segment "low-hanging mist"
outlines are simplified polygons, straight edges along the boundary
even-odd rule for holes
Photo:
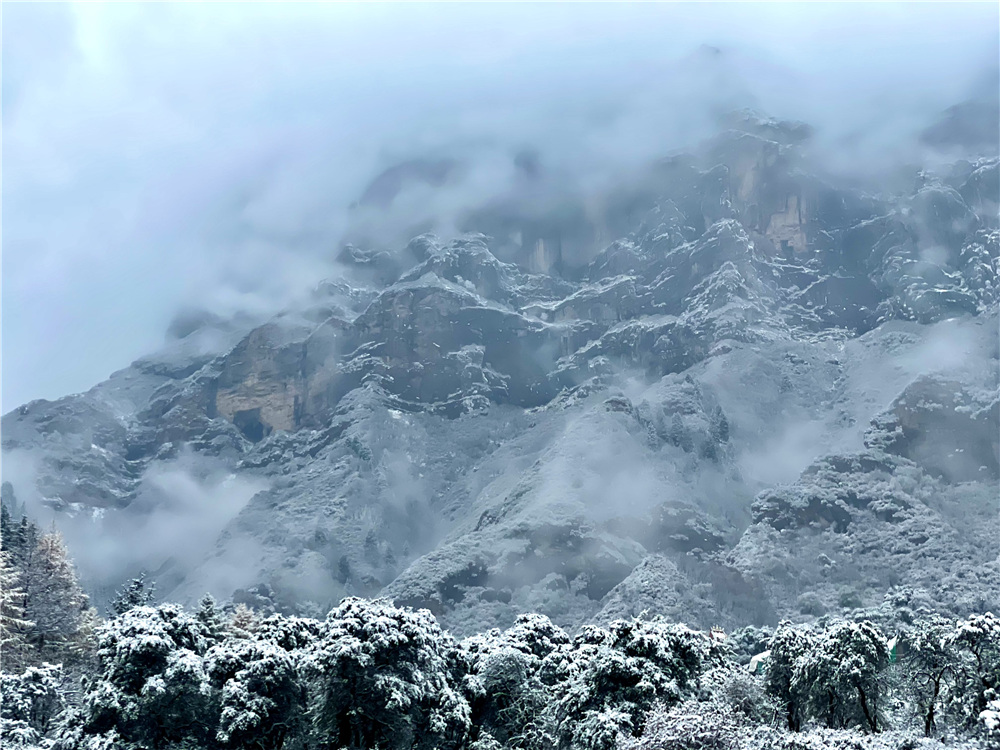
[[[337,245],[351,226],[376,227],[387,242],[405,241],[414,225],[431,222],[439,233],[453,232],[462,212],[522,189],[510,159],[524,148],[538,153],[547,175],[530,200],[553,202],[566,191],[587,194],[621,184],[651,160],[699,141],[723,113],[749,105],[775,116],[803,119],[816,130],[813,148],[836,174],[869,178],[926,158],[917,136],[947,108],[979,95],[996,96],[996,9],[987,5],[773,6],[666,4],[621,7],[540,5],[428,7],[355,5],[233,8],[223,6],[15,5],[6,10],[4,29],[4,350],[9,362],[2,394],[5,412],[29,399],[80,391],[158,345],[176,309],[193,304],[224,314],[270,315],[336,270]],[[429,191],[412,184],[389,213],[350,209],[378,172],[414,159],[461,161],[462,178]]]
[[[726,7],[726,20],[707,20],[720,5],[463,7],[255,6],[240,15],[221,7],[15,6],[4,20],[5,340],[4,506],[62,530],[95,601],[105,604],[119,584],[144,571],[165,597],[191,604],[205,593],[267,611],[315,613],[355,594],[428,609],[459,635],[513,623],[519,612],[541,612],[566,629],[651,610],[696,627],[762,625],[873,606],[904,585],[955,617],[996,606],[1000,461],[997,321],[1000,188],[996,8],[981,6]]]

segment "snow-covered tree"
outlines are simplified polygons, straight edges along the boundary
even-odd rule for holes
[[[134,578],[122,587],[116,594],[107,615],[112,617],[119,616],[134,608],[151,604],[155,594],[155,583],[146,583],[144,571],[138,577]]]
[[[16,748],[27,750],[37,750],[42,738],[40,733],[23,720],[7,719],[0,717],[0,745],[7,750],[12,750]]]
[[[784,707],[767,692],[763,676],[750,673],[732,664],[728,664],[724,667],[711,670],[703,677],[703,682],[709,693],[712,702],[724,710],[746,722],[769,727],[778,726],[785,722]]]
[[[84,620],[84,614],[88,607],[88,598],[79,586],[75,570],[60,534],[53,532],[38,539],[36,549],[29,555],[25,552],[26,563],[22,570],[21,584],[24,591],[24,616],[34,624],[28,634],[28,642],[42,655],[64,656],[75,648]]]
[[[519,748],[549,747],[554,742],[551,718],[545,710],[554,697],[553,686],[542,680],[543,659],[558,649],[571,649],[572,639],[542,614],[521,614],[510,629],[502,632],[496,629],[466,639],[462,644],[462,650],[468,662],[465,683],[466,694],[472,708],[472,720],[480,743],[499,742],[506,746]]]
[[[992,741],[996,741],[1000,747],[1000,696],[994,692],[990,695],[985,708],[980,714],[979,719],[985,729],[988,738]]]
[[[671,707],[657,705],[647,718],[641,736],[637,738],[622,737],[615,750],[730,750],[738,747],[738,733],[746,727],[745,718],[734,713],[731,708],[715,702],[688,700]]]
[[[640,730],[644,716],[656,702],[675,703],[681,698],[676,682],[646,659],[626,655],[607,644],[583,644],[571,655],[570,675],[559,687],[560,698],[554,708],[559,747],[568,748],[578,745],[604,745],[603,739],[622,733],[631,735]],[[601,732],[601,737],[592,736],[587,730],[597,728],[593,718],[599,715],[606,721],[616,720],[611,735]]]
[[[786,725],[789,730],[800,731],[804,716],[804,697],[792,682],[797,661],[815,647],[816,636],[812,631],[804,627],[796,627],[787,621],[782,621],[770,639],[768,648],[769,654],[765,664],[765,685],[768,693],[784,706]]]
[[[221,712],[217,737],[224,747],[260,750],[280,750],[289,738],[302,737],[304,733],[306,698],[305,688],[299,677],[295,656],[272,643],[260,640],[231,639],[212,648],[206,658],[208,673],[214,687],[221,690]]]
[[[885,637],[871,622],[860,622],[845,622],[834,625],[823,632],[814,646],[796,660],[791,683],[792,692],[804,695],[806,712],[832,728],[861,727],[873,733],[882,729],[883,671],[890,661]]]
[[[326,627],[325,623],[314,619],[273,614],[257,622],[252,635],[255,639],[268,642],[289,652],[300,652],[310,647],[323,637]]]
[[[964,672],[964,679],[958,688],[967,702],[965,721],[970,725],[975,724],[982,712],[987,710],[987,703],[1000,692],[1000,619],[988,612],[960,621],[950,637],[949,642],[960,648],[966,655],[967,666]]]
[[[519,615],[516,619],[514,625],[505,632],[503,639],[506,644],[542,659],[558,649],[567,647],[572,643],[572,639],[564,630],[553,624],[547,616],[533,613]]]
[[[954,693],[955,684],[961,669],[961,654],[951,638],[954,628],[952,622],[942,617],[934,615],[916,622],[903,638],[904,655],[902,659],[904,679],[912,694],[915,706],[922,721],[925,736],[931,736],[936,729],[943,702]]]
[[[3,577],[0,597],[1,611],[0,636],[3,640],[4,665],[14,669],[24,666],[30,659],[27,652],[29,631],[33,623],[27,613],[26,571],[30,569],[36,556],[39,536],[37,527],[23,515],[17,525],[7,516],[6,526],[1,537],[3,561],[0,565]]]
[[[5,502],[0,502],[0,541],[2,541],[3,550],[10,551],[10,540],[16,532],[15,523],[9,510]],[[4,490],[9,483],[3,483]]]
[[[43,662],[40,666],[30,666],[21,674],[0,673],[0,716],[3,728],[0,739],[7,740],[5,734],[26,734],[23,727],[28,727],[40,736],[48,731],[65,704],[62,689],[62,666]]]
[[[9,670],[22,664],[26,645],[26,631],[34,624],[25,617],[24,593],[19,585],[21,574],[11,563],[11,555],[3,549],[0,553],[0,651],[4,668]]]
[[[211,594],[206,593],[199,602],[199,607],[196,617],[205,628],[208,638],[212,641],[220,641],[224,639],[226,632],[226,621],[222,614],[218,609],[214,598]]]
[[[321,745],[333,747],[431,750],[463,747],[469,730],[470,708],[459,689],[459,657],[454,639],[442,631],[430,612],[397,608],[388,602],[348,598],[328,614],[324,636],[307,651],[304,664],[316,683],[315,725]]]
[[[228,625],[228,629],[231,634],[240,637],[251,637],[258,624],[258,618],[254,610],[245,604],[241,603],[236,605],[231,614]]]
[[[24,515],[20,520],[9,537],[4,536],[4,548],[10,553],[12,558],[11,563],[22,572],[30,566],[31,559],[34,555],[41,535],[37,526]]]
[[[202,659],[208,644],[207,634],[203,625],[176,605],[165,604],[157,607],[137,607],[106,623],[98,631],[98,676],[88,687],[84,702],[83,731],[86,736],[117,737],[123,745],[128,743],[155,750],[187,742],[199,747],[212,747],[216,733],[218,710],[217,691],[212,690]]]
[[[62,705],[59,695],[39,689],[27,703],[24,675],[3,675],[3,747],[49,747],[53,750],[322,750],[692,750],[749,748],[879,750],[932,743],[913,734],[883,733],[888,649],[882,634],[869,622],[842,622],[817,630],[781,623],[768,643],[772,650],[763,675],[731,662],[727,647],[705,634],[659,620],[616,621],[606,628],[587,626],[573,639],[542,615],[523,615],[506,631],[494,629],[456,644],[428,612],[395,607],[390,602],[346,599],[322,621],[277,615],[254,620],[252,630],[220,629],[215,603],[208,599],[191,616],[175,605],[134,608],[98,628],[97,676],[87,680],[81,706],[63,708],[53,730],[53,716]],[[993,742],[1000,729],[1000,706],[995,688],[997,621],[990,615],[978,615],[955,626],[942,619],[915,620],[906,631],[899,672],[910,670],[912,704],[920,710],[919,731],[960,704],[972,748]],[[776,725],[799,729],[810,718],[828,726],[792,733]]]
[[[536,725],[552,696],[551,688],[539,680],[540,658],[513,647],[498,637],[490,646],[479,642],[477,652],[470,655],[470,672],[465,681],[465,690],[472,709],[472,722],[480,735],[486,734],[507,746],[532,746],[526,735],[539,729]]]
[[[608,630],[589,626],[575,639],[573,652],[557,651],[547,657],[547,671],[563,676],[557,691],[560,697],[554,708],[560,746],[614,747],[609,744],[611,735],[600,723],[615,721],[614,731],[634,736],[641,732],[646,715],[655,703],[669,705],[696,691],[701,673],[712,664],[721,664],[721,649],[706,635],[679,625],[657,621],[614,621]]]

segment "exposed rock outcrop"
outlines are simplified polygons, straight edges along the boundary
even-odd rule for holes
[[[1000,476],[997,324],[1000,185],[996,158],[974,155],[937,173],[916,174],[909,195],[865,191],[828,180],[809,162],[810,128],[741,112],[702,147],[655,163],[631,181],[599,192],[560,185],[539,154],[512,154],[512,187],[457,220],[474,232],[446,242],[425,233],[394,246],[357,236],[338,250],[344,273],[267,322],[188,313],[172,324],[167,346],[81,395],[24,405],[3,417],[4,466],[21,504],[55,510],[80,539],[163,521],[150,504],[174,485],[193,498],[207,475],[220,477],[202,509],[219,527],[209,546],[154,562],[165,595],[197,600],[206,588],[274,609],[335,602],[343,594],[383,595],[431,609],[456,633],[509,624],[519,611],[541,611],[567,627],[651,609],[701,627],[769,622],[880,601],[888,588],[906,581],[933,591],[943,611],[964,612],[995,577],[995,485]],[[406,163],[383,173],[366,190],[355,212],[382,211],[415,184],[431,190],[461,184],[463,163],[444,157]],[[228,482],[246,482],[252,498],[224,514]]]

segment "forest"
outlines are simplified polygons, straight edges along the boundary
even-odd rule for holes
[[[243,604],[221,607],[207,594],[196,611],[155,600],[155,591],[140,575],[122,588],[103,618],[90,606],[59,533],[44,533],[26,517],[17,522],[4,510],[2,534],[2,705],[0,740],[5,748],[49,748],[53,750],[281,749],[480,750],[640,750],[768,748],[909,748],[939,746],[986,748],[1000,744],[1000,618],[988,613],[955,620],[910,606],[906,589],[893,590],[882,605],[849,618],[822,617],[813,624],[705,632],[663,620],[654,612],[569,634],[540,614],[522,614],[513,625],[458,640],[442,629],[429,611],[400,607],[385,599],[346,598],[323,619],[259,613]]]

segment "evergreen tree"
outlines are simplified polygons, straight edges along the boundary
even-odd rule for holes
[[[3,549],[9,551],[9,543],[15,532],[15,526],[11,514],[7,508],[6,504],[0,503],[0,542]]]
[[[22,516],[10,540],[9,548],[12,558],[12,564],[23,573],[31,566],[36,552],[40,536],[39,528],[25,516]],[[22,587],[25,585],[22,580]]]
[[[730,433],[730,429],[728,421],[720,405],[716,406],[712,414],[710,428],[710,434],[713,440],[718,443],[724,443],[729,441]]]
[[[10,482],[3,482],[0,486],[0,531],[5,541],[10,542],[11,538],[7,533],[14,530],[15,524],[13,519],[24,515],[24,508],[23,504],[19,503],[15,495],[13,487]]]
[[[140,747],[155,750],[179,747],[213,748],[218,718],[218,693],[211,688],[203,660],[209,644],[203,625],[176,605],[165,604],[155,608],[136,607],[105,623],[98,630],[98,675],[88,689],[80,722],[85,735],[101,735],[110,740],[101,747]]]
[[[986,709],[980,713],[979,720],[985,728],[988,739],[995,741],[1000,747],[1000,696],[992,697],[988,702]]]
[[[541,714],[551,698],[549,688],[538,679],[540,659],[504,643],[501,637],[491,647],[472,656],[471,673],[466,680],[466,692],[470,700],[473,723],[479,730],[480,737],[487,731],[491,737],[508,745],[525,731]]]
[[[303,651],[321,639],[326,631],[325,623],[319,620],[299,617],[290,617],[277,614],[273,614],[255,623],[252,635],[255,639],[269,642],[289,652],[296,652]]]
[[[461,645],[469,673],[464,682],[466,694],[472,709],[472,718],[479,748],[490,748],[494,742],[509,747],[552,747],[555,742],[553,717],[547,715],[546,709],[554,694],[553,686],[542,682],[541,670],[545,657],[560,649],[569,649],[573,640],[543,615],[523,614],[518,617],[514,625],[502,633],[497,629],[465,639]]]
[[[137,607],[146,606],[152,603],[155,592],[155,583],[146,584],[144,571],[139,576],[133,579],[118,591],[108,612],[111,617],[119,616]]]
[[[770,653],[766,662],[765,685],[768,693],[784,707],[786,727],[792,731],[800,731],[803,719],[803,696],[793,687],[793,678],[796,662],[815,646],[815,635],[804,627],[794,627],[789,621],[782,621],[779,625],[768,645]]]
[[[55,652],[60,657],[79,635],[88,601],[87,597],[78,584],[76,573],[61,536],[57,531],[41,537],[27,567],[22,570],[22,583],[24,590],[25,616],[34,623],[28,636],[29,642],[41,653]]]
[[[316,682],[317,696],[316,726],[320,746],[335,748],[381,748],[385,750],[444,750],[464,747],[470,727],[470,708],[459,689],[459,655],[452,637],[442,631],[430,613],[398,608],[387,602],[348,598],[328,614],[324,636],[307,651],[304,666]]]
[[[43,744],[42,737],[53,725],[56,718],[66,705],[62,689],[63,679],[61,665],[44,663],[39,666],[30,666],[21,675],[7,672],[0,673],[0,748],[25,748],[29,750]]]
[[[290,738],[302,737],[305,725],[306,690],[299,676],[295,655],[267,641],[233,639],[215,646],[206,656],[207,671],[214,687],[220,691],[221,711],[217,738],[227,748],[246,748],[250,750],[280,750]]]
[[[20,573],[11,563],[11,555],[4,549],[0,554],[0,652],[2,656],[4,668],[8,671],[22,665],[26,646],[26,633],[33,623],[25,617],[24,592],[18,585],[21,577]]]
[[[21,674],[3,673],[0,677],[0,695],[2,695],[2,716],[6,721],[23,722],[39,733],[44,733],[51,728],[56,717],[64,705],[64,696],[62,691],[63,675],[62,665],[43,663],[42,665],[29,667]]]
[[[824,631],[815,646],[796,660],[792,678],[792,690],[805,695],[805,706],[808,713],[825,722],[828,727],[845,728],[851,726],[859,726],[873,733],[880,731],[883,689],[882,672],[890,661],[885,636],[871,623],[866,621],[861,623],[847,622],[837,624]]]
[[[646,716],[655,704],[673,704],[696,691],[701,672],[711,664],[720,664],[721,652],[708,637],[684,626],[655,620],[646,620],[614,621],[608,630],[588,625],[575,640],[573,651],[555,651],[547,657],[543,671],[560,682],[555,692],[559,695],[554,711],[560,748],[583,747],[612,750],[618,733],[635,736],[642,731]]]
[[[220,641],[224,639],[226,632],[226,623],[221,613],[217,608],[215,599],[210,593],[206,593],[199,602],[199,609],[196,615],[197,620],[205,627],[208,638],[213,641]]]

